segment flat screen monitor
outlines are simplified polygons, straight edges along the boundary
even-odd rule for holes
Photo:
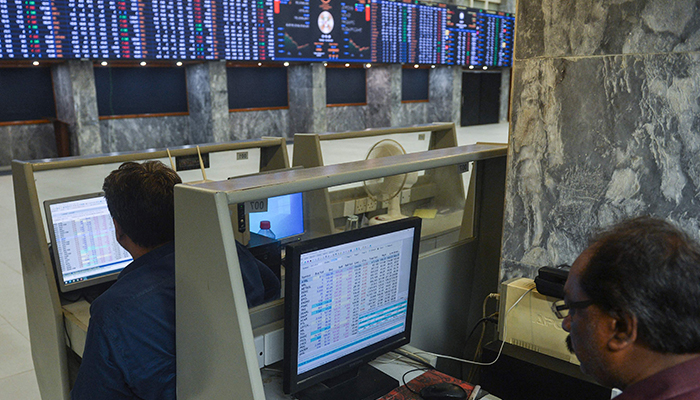
[[[285,328],[283,386],[286,393],[294,393],[297,398],[353,399],[378,398],[397,387],[399,382],[366,364],[376,357],[410,342],[411,328],[421,222],[419,218],[415,217],[290,244],[286,251]],[[372,384],[387,381],[376,387]]]
[[[261,222],[268,221],[270,230],[275,235],[275,239],[283,241],[290,241],[301,236],[304,232],[304,226],[303,193],[293,193],[284,195],[268,198],[268,204],[267,211],[263,212],[254,212],[249,214],[249,224],[251,232],[258,233],[261,228]]]
[[[102,192],[44,201],[49,233],[53,251],[56,274],[61,292],[67,292],[101,283],[115,280],[122,269],[132,261],[132,256],[116,241],[114,225]]]

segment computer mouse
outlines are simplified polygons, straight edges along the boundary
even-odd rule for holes
[[[420,392],[420,396],[425,400],[442,400],[465,399],[468,397],[466,391],[461,387],[453,383],[443,382],[424,387]]]

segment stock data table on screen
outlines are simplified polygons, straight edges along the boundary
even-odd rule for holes
[[[149,59],[160,60],[320,61],[509,66],[512,56],[514,17],[510,14],[411,0],[399,1],[383,0],[91,0],[0,0],[0,59],[48,58],[53,59]]]

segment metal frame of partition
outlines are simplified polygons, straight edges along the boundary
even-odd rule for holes
[[[467,315],[464,321],[480,318],[479,306],[484,296],[497,287],[505,185],[505,162],[507,150],[505,145],[470,145],[341,164],[298,169],[189,186],[177,185],[175,193],[176,221],[176,304],[178,396],[189,399],[224,398],[236,392],[236,398],[262,400],[265,395],[259,370],[252,329],[281,319],[283,299],[248,311],[234,240],[234,230],[229,217],[229,206],[247,201],[298,192],[318,191],[336,185],[427,169],[446,168],[470,162],[476,162],[475,195],[471,202],[474,208],[474,217],[462,219],[462,230],[474,233],[468,237],[470,265],[476,266],[468,273],[472,283],[470,309],[458,311]],[[459,259],[450,262],[467,262]]]
[[[369,129],[358,131],[331,133],[296,133],[294,139],[294,151],[292,165],[296,167],[302,166],[306,168],[325,166],[321,143],[347,139],[353,139],[427,132],[429,136],[428,150],[443,149],[458,146],[455,123],[434,123],[432,124],[389,128]],[[438,192],[433,194],[439,202],[445,204],[453,202],[457,199],[464,199],[465,194],[461,182],[460,173],[454,164],[430,171],[430,180],[441,186],[448,187],[452,190]],[[314,214],[312,219],[315,229],[329,233],[334,232],[334,218],[333,205],[327,187],[307,193],[307,199],[315,204],[322,204],[326,207],[317,207],[309,211]]]

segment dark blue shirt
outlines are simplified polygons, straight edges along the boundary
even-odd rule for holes
[[[82,363],[71,394],[73,400],[146,399],[176,399],[175,326],[175,270],[174,243],[170,242],[149,252],[130,263],[120,274],[115,284],[92,303],[90,310],[91,315]],[[248,305],[253,306],[279,296],[280,283],[270,269],[253,257],[245,247],[237,243],[237,249]]]
[[[175,347],[175,271],[174,244],[170,242],[149,252],[130,263],[120,274],[115,284],[92,303],[90,310],[91,315],[82,363],[71,395],[73,399],[175,399],[176,388]]]

